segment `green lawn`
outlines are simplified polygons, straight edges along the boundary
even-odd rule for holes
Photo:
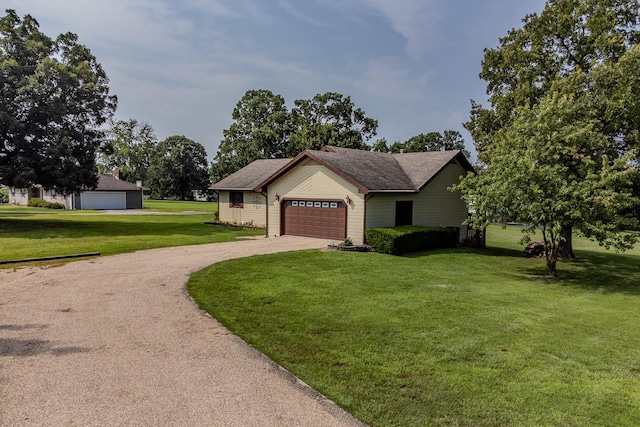
[[[558,280],[547,279],[544,261],[522,258],[518,230],[493,227],[488,231],[488,250],[453,249],[396,257],[378,254],[310,251],[253,257],[216,264],[192,276],[188,290],[200,305],[228,328],[363,421],[374,426],[588,426],[640,426],[640,249],[624,255],[602,251],[596,244],[577,238],[574,244],[579,260],[560,263]]]
[[[154,200],[148,199],[143,201],[143,210],[153,212],[159,211],[164,212],[182,212],[186,211],[193,212],[217,212],[217,202],[184,201],[166,200]]]
[[[235,229],[203,224],[214,219],[214,215],[210,213],[183,215],[167,215],[139,214],[135,215],[107,214],[97,211],[70,211],[0,205],[0,261],[37,257],[64,255],[93,252],[99,252],[104,255],[129,252],[143,249],[231,241],[240,236],[264,234],[260,231]],[[168,207],[159,206],[162,209],[178,209],[179,202],[174,202]],[[183,206],[191,210],[192,202],[187,202]],[[213,203],[195,202],[205,205],[216,205]]]

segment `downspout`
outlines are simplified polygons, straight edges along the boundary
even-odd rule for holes
[[[266,210],[266,214],[265,223],[266,221],[265,228],[265,238],[268,238],[269,236],[268,232],[269,228],[269,208],[268,193],[261,192],[260,194],[262,194],[265,198],[266,202],[265,203]]]
[[[216,200],[217,198],[217,221],[220,222],[220,197],[218,189],[213,191],[217,194]]]
[[[363,244],[367,244],[366,240],[367,210],[367,201],[376,196],[374,195],[376,194],[366,194],[364,200],[364,211],[363,232]]]

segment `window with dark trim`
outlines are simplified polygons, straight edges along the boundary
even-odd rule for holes
[[[229,201],[229,207],[234,208],[243,208],[243,192],[236,192],[232,191],[230,192]]]
[[[396,209],[395,226],[412,225],[412,221],[413,201],[396,201]]]

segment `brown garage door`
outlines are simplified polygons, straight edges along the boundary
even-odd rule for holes
[[[281,234],[330,239],[341,240],[346,237],[346,207],[343,202],[320,200],[309,201],[305,200],[286,200],[282,202]]]

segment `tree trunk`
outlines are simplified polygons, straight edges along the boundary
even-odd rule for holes
[[[561,229],[561,237],[559,245],[558,256],[565,259],[571,259],[576,258],[572,246],[572,225],[567,225]]]

